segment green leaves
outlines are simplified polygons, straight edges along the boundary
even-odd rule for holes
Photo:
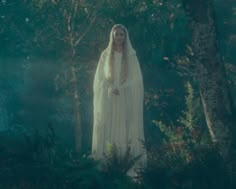
[[[131,153],[130,148],[129,146],[127,149],[124,155],[120,155],[120,151],[118,150],[116,145],[109,145],[107,154],[103,154],[105,155],[105,161],[104,168],[102,169],[106,170],[106,172],[112,175],[123,176],[135,165],[140,158],[141,156],[134,157]]]

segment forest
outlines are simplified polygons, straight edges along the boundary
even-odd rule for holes
[[[151,189],[231,189],[236,188],[236,65],[236,0],[91,0],[0,0],[0,7],[0,98],[0,189]],[[128,151],[123,159],[118,158],[115,149],[111,149],[106,158],[106,168],[102,170],[98,169],[98,162],[90,158],[93,127],[93,85],[94,75],[101,52],[107,47],[112,26],[118,23],[125,25],[129,32],[130,39],[138,57],[144,81],[144,118],[145,144],[148,160],[147,167],[139,171],[138,178],[134,180],[126,175],[127,171],[137,160]]]

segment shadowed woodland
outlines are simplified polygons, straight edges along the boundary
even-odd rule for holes
[[[236,0],[122,0],[118,1],[98,0],[0,0],[0,7],[0,158],[0,189],[106,189],[133,189],[231,189],[236,187],[236,84],[236,67],[235,63],[236,39]],[[124,24],[128,29],[131,41],[137,53],[143,75],[145,91],[144,108],[144,124],[148,164],[145,169],[139,170],[137,179],[133,180],[125,174],[129,169],[139,157],[132,157],[128,149],[125,157],[119,158],[114,147],[110,149],[103,169],[99,169],[99,163],[90,158],[93,118],[93,80],[99,56],[108,43],[110,28],[117,23]]]

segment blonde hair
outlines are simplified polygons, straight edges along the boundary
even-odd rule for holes
[[[120,79],[121,84],[125,82],[127,78],[128,72],[128,66],[127,43],[127,34],[128,36],[126,29],[121,25],[115,25],[112,29],[110,38],[109,47],[110,48],[109,51],[108,55],[109,71],[110,72],[109,75],[108,80],[112,82],[114,81],[114,45],[114,34],[115,30],[120,29],[122,29],[124,31],[125,35],[125,39],[123,45],[122,55],[121,70],[121,75]]]

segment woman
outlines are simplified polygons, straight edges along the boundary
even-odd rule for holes
[[[95,76],[93,89],[94,91],[94,121],[93,130],[92,153],[93,157],[96,159],[102,160],[107,152],[107,147],[111,145],[115,146],[119,156],[123,156],[129,148],[132,156],[141,156],[139,163],[145,164],[146,160],[146,155],[143,143],[144,143],[143,118],[143,83],[142,76],[135,50],[133,49],[129,39],[128,31],[123,25],[119,24],[112,27],[110,35],[110,40],[107,48],[102,53],[97,68]]]

